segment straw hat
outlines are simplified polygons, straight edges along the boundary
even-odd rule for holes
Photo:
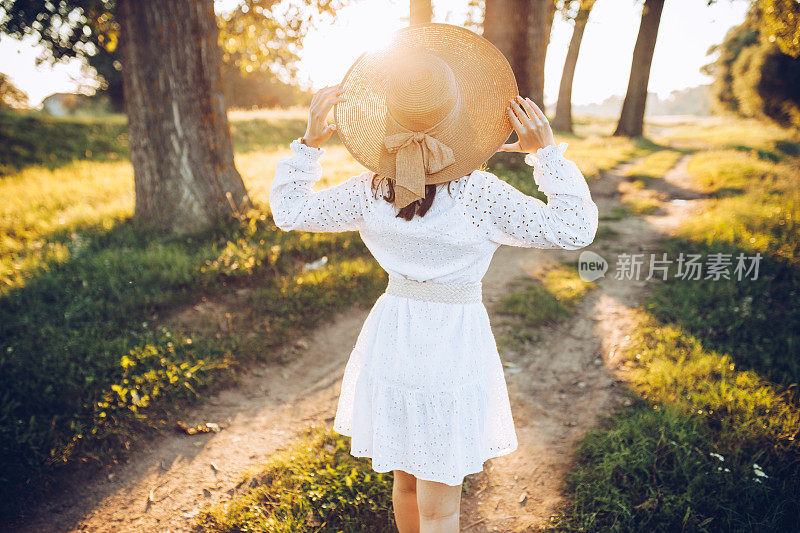
[[[349,69],[341,83],[345,100],[334,105],[336,130],[347,149],[366,168],[395,181],[395,206],[401,208],[425,196],[425,185],[443,183],[457,179],[480,167],[509,137],[513,129],[506,113],[508,102],[519,93],[512,69],[503,54],[486,39],[462,27],[439,23],[416,24],[397,31],[387,47],[363,53]]]

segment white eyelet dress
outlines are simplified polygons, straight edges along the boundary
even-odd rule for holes
[[[409,221],[396,217],[397,209],[382,198],[386,188],[381,188],[376,199],[371,190],[372,172],[365,172],[327,189],[312,191],[312,186],[323,176],[319,158],[326,150],[307,146],[294,139],[290,146],[294,154],[278,162],[269,200],[274,221],[280,229],[316,232],[358,231],[364,243],[389,276],[392,289],[379,296],[364,323],[345,368],[333,430],[351,437],[351,455],[371,458],[374,471],[403,470],[421,479],[459,486],[466,475],[482,471],[485,460],[512,452],[518,447],[505,378],[486,308],[480,298],[480,283],[497,248],[503,244],[522,247],[577,249],[592,243],[598,226],[598,210],[578,166],[563,157],[566,144],[548,146],[524,158],[534,168],[533,179],[548,198],[548,203],[527,195],[488,172],[477,170],[452,182],[438,185],[436,196],[428,212]],[[432,301],[414,292],[415,281],[472,286],[467,300]]]

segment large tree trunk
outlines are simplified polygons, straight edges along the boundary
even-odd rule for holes
[[[581,44],[585,28],[588,22],[589,16],[595,0],[582,0],[579,10],[575,18],[574,28],[564,66],[561,78],[555,117],[552,124],[554,129],[569,132],[573,131],[571,110],[572,106],[571,99],[573,82]]]
[[[633,54],[631,71],[625,99],[624,100],[620,118],[614,135],[633,137],[642,135],[647,94],[648,80],[662,12],[665,0],[645,0],[639,31]]]
[[[120,27],[125,99],[129,123],[131,158],[134,168],[137,217],[175,233],[193,232],[252,205],[241,178],[235,167],[220,70],[220,54],[217,43],[217,28],[212,1],[172,0],[118,0],[116,14]]]
[[[551,30],[555,12],[555,0],[529,0],[529,12],[527,24],[528,61],[528,81],[527,86],[530,98],[543,110],[545,109],[544,102],[544,72],[547,49],[549,44]]]
[[[527,25],[530,0],[486,0],[483,28],[483,36],[495,45],[507,58],[514,72],[520,95],[530,95],[528,68]]]
[[[110,79],[106,79],[107,87],[106,91],[109,98],[110,104],[113,112],[118,113],[125,113],[124,84],[121,72],[117,72],[114,74],[109,76]]]
[[[429,23],[432,19],[432,9],[431,0],[410,0],[410,24]]]

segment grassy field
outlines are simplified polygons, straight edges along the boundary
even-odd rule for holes
[[[641,310],[642,324],[624,355],[633,404],[614,414],[603,426],[587,435],[579,449],[577,466],[569,477],[568,502],[554,524],[556,530],[585,531],[795,531],[800,520],[800,406],[798,402],[800,313],[795,303],[800,289],[800,218],[800,143],[786,131],[753,122],[734,121],[711,127],[680,127],[658,142],[673,142],[688,150],[696,150],[687,168],[697,184],[709,196],[700,215],[684,222],[678,235],[668,241],[665,251],[671,259],[681,253],[746,255],[762,254],[758,275],[715,279],[683,280],[671,269],[668,280],[659,284]],[[659,174],[651,169],[645,175]]]
[[[383,289],[386,277],[355,233],[319,234],[277,231],[268,212],[267,197],[276,160],[289,154],[288,142],[304,130],[304,111],[232,114],[232,127],[237,165],[258,208],[237,221],[180,239],[162,235],[133,220],[133,172],[128,160],[124,118],[66,120],[2,115],[0,125],[10,142],[3,145],[0,185],[0,357],[0,499],[12,507],[21,487],[40,485],[63,466],[108,464],[126,455],[139,435],[164,429],[170,416],[216,387],[234,382],[238,371],[257,359],[266,359],[299,329],[312,327],[349,303],[371,303]],[[570,153],[589,176],[626,159],[658,150],[658,145],[600,136],[597,124],[586,123],[568,140]],[[180,319],[182,312],[204,298],[230,307],[227,329],[200,327]],[[363,170],[336,141],[326,147],[325,175],[316,188],[327,187]],[[536,187],[519,154],[497,154],[488,167],[523,191],[532,193]],[[327,255],[328,263],[318,270],[305,270],[303,265]]]

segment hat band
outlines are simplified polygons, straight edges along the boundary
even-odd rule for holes
[[[389,153],[396,153],[395,160],[395,204],[398,208],[402,208],[417,200],[424,198],[426,175],[438,172],[455,162],[454,153],[450,147],[436,139],[433,135],[451,120],[457,116],[461,101],[459,92],[457,92],[457,99],[447,116],[429,128],[423,131],[405,131],[385,136],[384,143]],[[395,123],[400,123],[392,117]]]

